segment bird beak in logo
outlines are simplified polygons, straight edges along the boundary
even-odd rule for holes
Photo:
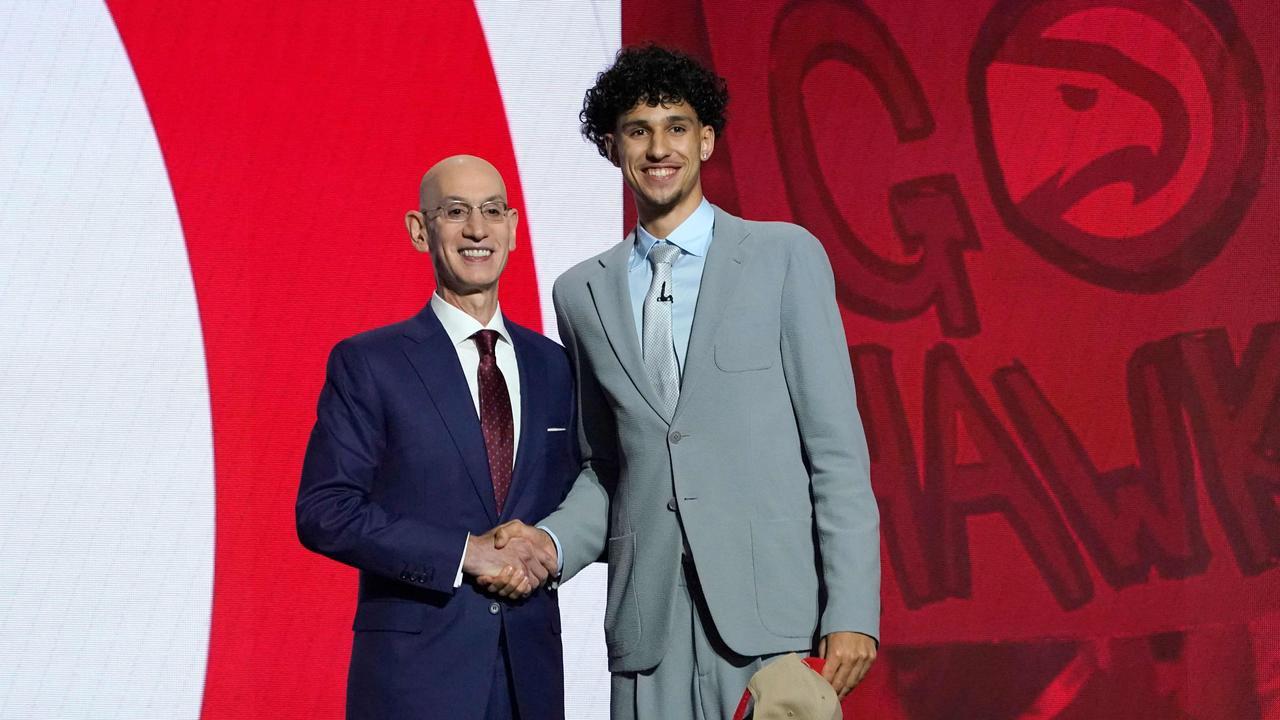
[[[1186,167],[1193,129],[1183,93],[1167,75],[1135,59],[1135,41],[1124,40],[1123,50],[1100,41],[1124,25],[1137,43],[1158,44],[1162,51],[1174,46],[1190,57],[1174,38],[1161,38],[1155,19],[1133,13],[1102,8],[1068,17],[1045,30],[1038,42],[1007,46],[987,73],[996,146],[1006,172],[1011,195],[1029,216],[1063,219],[1090,234],[1122,239],[1159,226],[1185,201],[1203,172],[1204,156],[1198,158],[1200,168]],[[1196,133],[1199,144],[1207,144],[1212,121],[1205,112]],[[1202,88],[1184,73],[1174,79]],[[1196,75],[1195,62],[1177,64]]]
[[[1254,174],[1252,157],[1264,157],[1265,137],[1252,117],[1261,113],[1260,97],[1254,105],[1248,89],[1256,64],[1244,43],[1228,48],[1217,28],[1189,3],[1127,8],[1124,0],[1069,2],[1049,0],[1037,3],[1005,3],[990,14],[969,70],[980,153],[998,206],[1012,230],[1052,261],[1072,273],[1110,287],[1138,292],[1166,289],[1180,283],[1217,253],[1235,226],[1229,222],[1240,206],[1224,212],[1224,204],[1250,201],[1257,182],[1231,187],[1239,171]]]

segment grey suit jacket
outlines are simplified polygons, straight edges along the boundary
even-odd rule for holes
[[[555,284],[554,299],[560,334],[569,352],[579,388],[582,470],[565,501],[543,522],[560,540],[566,579],[607,552],[608,578],[605,630],[611,671],[638,671],[653,667],[663,658],[681,555],[681,522],[716,629],[731,649],[748,657],[808,647],[815,636],[848,629],[878,637],[880,573],[877,506],[869,484],[869,462],[830,265],[818,240],[793,224],[744,221],[716,208],[714,230],[699,293],[675,415],[667,417],[645,372],[628,290],[627,264],[634,237],[564,273]]]

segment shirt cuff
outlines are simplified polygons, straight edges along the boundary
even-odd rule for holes
[[[554,532],[549,528],[543,525],[539,525],[535,527],[545,532],[552,538],[556,550],[557,562],[557,576],[561,575],[563,571],[563,553],[560,541]]]
[[[466,550],[469,544],[470,533],[468,532],[464,544],[463,551],[459,561],[458,567],[453,585],[455,589],[461,586],[463,579],[463,567],[465,560]]]

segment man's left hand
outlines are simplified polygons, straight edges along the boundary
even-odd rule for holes
[[[877,653],[876,642],[869,636],[856,632],[842,631],[830,633],[820,641],[818,654],[825,662],[822,675],[832,686],[842,700],[863,678],[874,662]]]

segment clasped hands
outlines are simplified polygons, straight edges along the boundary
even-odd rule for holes
[[[482,535],[469,536],[463,564],[463,572],[476,578],[477,584],[491,593],[510,599],[526,597],[557,573],[558,561],[554,542],[547,533],[517,520],[511,520]]]

